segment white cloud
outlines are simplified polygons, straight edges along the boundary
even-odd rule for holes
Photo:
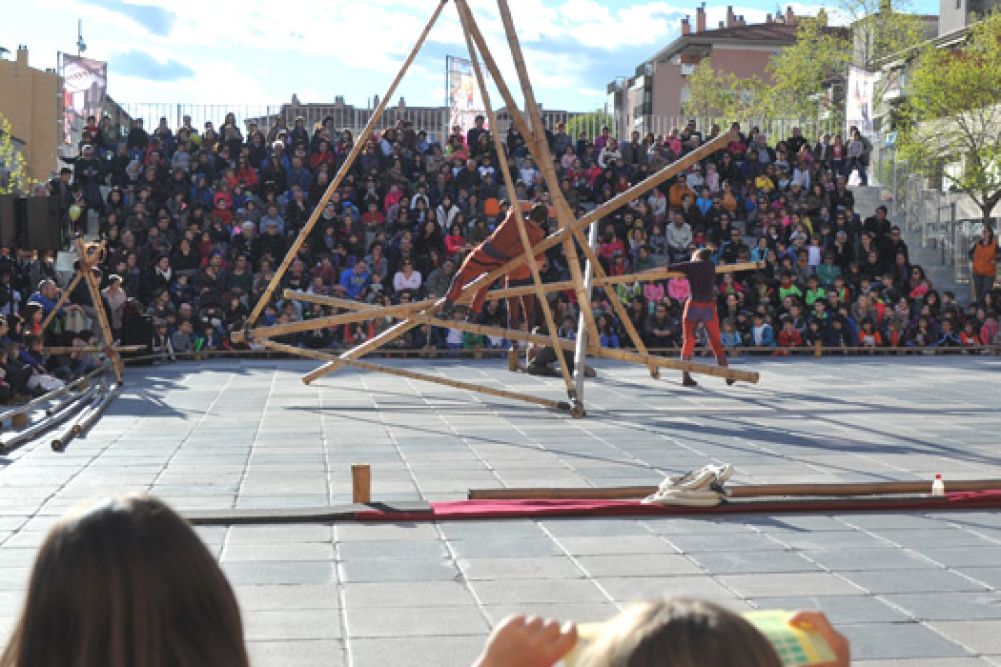
[[[346,96],[349,103],[364,104],[365,97],[384,93],[436,4],[380,0],[301,3],[280,12],[272,0],[213,0],[210,7],[202,0],[175,0],[167,6],[157,0],[130,0],[161,7],[176,15],[172,32],[164,37],[150,32],[113,9],[78,0],[37,0],[16,4],[12,19],[28,33],[25,38],[51,52],[58,48],[71,52],[75,34],[75,17],[84,16],[84,33],[91,48],[86,55],[101,59],[138,49],[161,62],[178,61],[194,70],[194,77],[162,85],[110,73],[114,98],[135,100],[150,99],[205,103],[264,103],[288,100],[295,91],[303,100],[328,101],[338,94]],[[590,108],[603,102],[605,81],[593,81],[595,68],[612,62],[622,75],[631,72],[637,64],[637,47],[650,56],[679,34],[679,16],[694,13],[695,2],[651,0],[615,5],[598,0],[509,0],[538,98],[551,107]],[[518,101],[520,94],[495,0],[469,0],[472,10]],[[440,98],[443,68],[418,59],[400,90],[411,104],[435,104]],[[448,3],[429,39],[450,53],[465,54],[465,43],[454,4]],[[766,11],[737,5],[733,10],[751,22],[762,20]],[[713,28],[725,15],[725,6],[709,6],[707,25]],[[792,4],[797,13],[816,13],[817,5]],[[49,67],[47,60],[33,55],[33,63]],[[494,105],[503,103],[495,92]]]

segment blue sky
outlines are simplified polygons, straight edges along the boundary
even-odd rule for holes
[[[144,0],[23,0],[6,7],[0,30],[0,45],[13,51],[18,43],[28,43],[33,67],[55,67],[57,50],[75,53],[77,18],[83,18],[88,57],[109,61],[109,93],[119,101],[246,105],[278,104],[289,100],[294,92],[304,102],[327,102],[342,94],[349,103],[364,106],[371,95],[382,95],[435,6],[434,0],[340,0],[288,4],[267,0],[173,0],[169,3]],[[680,18],[697,6],[671,0],[509,0],[538,98],[549,109],[588,110],[604,104],[606,84],[617,76],[630,74],[637,65],[677,36]],[[399,91],[409,105],[434,105],[444,103],[444,55],[464,55],[465,47],[454,7],[450,2]],[[514,72],[503,54],[503,31],[493,0],[469,0],[504,72]],[[776,10],[776,3],[765,0],[734,0],[734,11],[753,22]],[[707,3],[708,22],[711,27],[725,16],[726,4]],[[935,0],[912,2],[909,8],[924,13],[938,13]],[[796,13],[815,13],[820,4],[791,3]]]

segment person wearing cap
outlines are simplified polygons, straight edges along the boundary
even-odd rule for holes
[[[523,248],[515,214],[515,209],[512,207],[490,236],[469,252],[453,279],[445,298],[442,315],[446,317],[451,314],[455,302],[465,285],[481,275],[501,266],[511,259],[522,254]],[[540,242],[546,235],[546,223],[548,219],[548,208],[541,204],[536,204],[531,209],[529,215],[525,218],[527,235],[532,246]],[[485,302],[489,285],[484,285],[477,292],[471,304],[472,313],[479,314]]]
[[[690,261],[668,265],[668,270],[683,273],[690,283],[691,297],[686,303],[683,316],[683,341],[681,353],[682,361],[691,361],[696,340],[697,324],[702,323],[708,333],[710,345],[720,366],[727,367],[728,363],[726,353],[721,341],[721,337],[718,314],[714,297],[715,269],[709,248],[702,248],[694,251]],[[683,371],[683,386],[694,387],[698,384],[687,371]],[[733,384],[732,380],[728,379],[727,384]]]

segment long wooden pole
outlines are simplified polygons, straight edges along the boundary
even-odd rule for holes
[[[569,403],[542,398],[510,391],[417,372],[406,369],[391,367],[354,359],[341,359],[335,356],[314,350],[299,348],[268,340],[259,342],[262,346],[276,351],[323,361],[335,360],[339,363],[374,372],[378,372],[409,379],[433,383],[502,398],[523,401],[556,410],[569,410]]]
[[[543,283],[527,231],[521,207],[516,201],[514,180],[511,175],[509,160],[505,158],[505,150],[498,131],[499,126],[491,103],[489,94],[477,56],[470,37],[470,20],[464,0],[456,0],[461,13],[464,34],[474,74],[483,98],[484,106],[492,130],[490,134],[494,143],[503,180],[510,197],[516,203],[511,207],[523,248],[527,255],[527,263],[532,276],[532,286],[548,329],[548,336],[554,349],[560,349],[558,329],[553,316],[552,310],[543,287]],[[571,399],[575,399],[575,389],[572,375],[566,363],[561,358],[560,371],[565,383],[567,394]],[[572,265],[580,272],[576,264],[576,253],[573,253]],[[572,240],[568,240],[565,249],[572,251]],[[503,85],[503,81],[497,78],[498,85]]]
[[[524,97],[526,110],[532,127],[527,128],[523,117],[508,94],[505,100],[512,110],[511,114],[521,131],[531,131],[535,148],[532,152],[533,157],[539,165],[556,208],[561,227],[570,229],[595,274],[599,279],[607,276],[593,248],[583,236],[583,230],[572,226],[574,216],[559,185],[548,144],[542,125],[542,121],[508,5],[507,0],[498,0],[498,6]],[[579,304],[589,326],[589,338],[593,346],[597,346],[600,340],[594,322],[589,293],[584,288],[584,281],[577,262],[577,255],[574,251],[568,258]],[[615,291],[605,286],[604,290],[613,309],[628,336],[641,354],[647,354],[646,346],[620,299]],[[656,366],[650,364],[649,369],[652,376],[656,378],[659,374]],[[573,250],[573,240],[566,240],[563,245]],[[470,14],[470,20],[476,30],[475,21]]]
[[[574,222],[572,226],[582,229],[687,168],[724,147],[737,136],[731,131],[704,144],[633,187],[602,204]],[[570,232],[565,228],[550,235],[538,243],[530,253],[524,253],[463,287],[463,293],[473,293],[482,286],[491,284],[515,267],[528,261],[529,256],[533,257],[559,244]],[[403,321],[365,342],[340,355],[339,360],[356,359],[407,333],[419,323],[412,321]],[[342,364],[332,361],[302,376],[303,382],[307,384],[337,369]],[[431,309],[438,307],[444,302],[443,298],[435,302],[422,302],[421,305]]]
[[[62,355],[76,353],[97,353],[107,351],[108,347],[112,347],[117,352],[137,352],[145,350],[148,346],[139,344],[137,345],[128,345],[103,347],[97,346],[83,346],[79,347],[67,346],[51,346],[42,348],[41,352],[45,354],[58,354]]]
[[[371,317],[405,315],[424,309],[433,304],[432,300],[417,301],[410,303],[399,303],[392,305],[376,305],[363,301],[355,301],[337,296],[327,296],[294,289],[285,289],[282,295],[288,299],[353,310],[353,313],[338,313],[334,315],[325,315],[328,319],[317,318],[308,320],[316,323],[312,328],[364,320]],[[636,273],[631,273],[624,275],[608,275],[603,278],[594,278],[595,285],[620,284],[626,282],[640,282],[678,277],[684,277],[684,273],[677,271],[670,271],[664,266]],[[488,291],[487,300],[530,294],[535,292],[535,287],[531,285],[520,285],[516,287],[505,287]],[[746,261],[736,264],[723,264],[716,267],[716,273],[730,273],[761,268],[763,262]],[[543,288],[547,291],[559,291],[572,288],[574,284],[573,280],[562,280],[555,282],[543,282]],[[267,339],[269,327],[261,326],[250,331],[256,337]],[[348,315],[341,320],[340,315]]]
[[[669,271],[666,266],[638,273],[595,278],[593,282],[597,286],[607,286],[626,283],[655,281],[685,277],[682,273],[675,271]],[[511,287],[489,291],[488,300],[513,297],[524,293],[525,286]],[[759,269],[759,264],[750,262],[731,265],[719,265],[715,271],[719,274]],[[560,291],[566,289],[570,286],[570,281],[545,283],[546,291]]]
[[[248,326],[253,325],[269,302],[274,291],[279,285],[287,270],[319,220],[325,206],[351,169],[357,156],[378,124],[397,87],[422,47],[429,33],[443,10],[447,0],[439,0],[439,3],[385,94],[376,107],[362,132],[352,147],[347,157],[321,197],[306,224],[298,235],[271,279],[247,320]],[[234,341],[243,342],[242,334],[234,332]]]
[[[73,290],[75,289],[80,281],[84,277],[79,269],[75,276],[63,291],[55,305],[49,313],[44,319],[41,324],[41,329],[45,331],[62,307],[69,299]]]
[[[81,274],[88,288],[102,335],[107,345],[107,353],[111,360],[117,383],[122,384],[124,365],[121,357],[114,347],[114,337],[97,280],[90,269],[92,265],[98,262],[103,248],[91,246],[94,252],[88,252],[87,247],[81,239],[77,239]]]
[[[360,321],[364,321],[384,316],[407,317],[422,309],[419,305],[409,304],[398,304],[393,306],[377,307],[371,307],[355,312],[343,313],[298,321],[259,327],[246,332],[250,338],[256,340],[293,333],[333,327]],[[350,305],[344,305],[319,300],[324,298],[317,295],[305,295],[301,300],[320,304],[345,308],[350,308]],[[356,303],[348,301],[352,305]]]
[[[598,346],[590,351],[592,355],[598,357],[675,369],[756,383],[760,377],[757,372],[743,371],[735,369],[724,370],[717,366],[692,362],[685,362],[670,358],[615,348],[606,348]],[[412,314],[413,322],[445,328],[452,328],[480,335],[499,337],[542,345],[548,345],[552,342],[549,337],[528,332],[458,320],[444,320],[425,313]],[[315,295],[305,295],[311,300],[335,301],[331,305],[345,307],[364,308],[358,312],[368,318],[373,317],[379,309],[358,302]],[[575,347],[574,341],[560,338],[559,345],[564,350],[573,351]],[[292,298],[287,292],[286,297]]]
[[[528,128],[489,50],[481,41],[474,47],[474,34],[480,32],[465,0],[456,0],[456,5],[463,25],[468,52],[484,103],[490,117],[491,134],[497,147],[498,155],[503,158],[498,124],[493,116],[489,95],[476,53],[477,47],[505,103],[507,109],[519,131],[525,138],[531,155],[546,176],[545,159],[540,152],[538,124]],[[598,341],[598,333],[590,303],[591,299],[584,289],[584,282],[573,237],[568,235],[561,241],[577,298],[583,313],[590,340]],[[523,62],[519,65],[520,49],[509,33],[508,40],[518,75],[524,89]],[[566,211],[565,200],[562,209],[554,197],[557,210],[557,219],[561,227],[566,227],[572,216]],[[534,102],[530,88],[525,94],[525,107]],[[550,195],[554,196],[554,189],[547,179]],[[513,188],[508,185],[508,193],[514,193]],[[501,159],[502,163],[506,165],[508,160]],[[552,167],[551,159],[547,167]]]
[[[885,482],[831,484],[778,484],[738,485],[726,487],[730,498],[751,498],[793,496],[828,496],[837,497],[931,493],[931,481],[892,481]],[[645,497],[657,491],[658,486],[622,486],[624,487],[531,488],[470,489],[467,495],[469,499],[498,500],[531,499],[635,499]],[[946,481],[946,489],[950,492],[1001,490],[1001,479]]]
[[[618,348],[609,348],[597,346],[591,350],[592,356],[650,366],[661,367],[753,383],[757,383],[759,379],[759,372],[679,360],[677,358],[634,352]],[[445,320],[434,317],[426,313],[413,315],[411,322],[416,325],[425,324],[445,328],[452,328],[480,335],[499,337],[542,345],[551,345],[553,340],[548,336],[459,320]],[[568,339],[558,338],[558,347],[573,352],[575,343]]]

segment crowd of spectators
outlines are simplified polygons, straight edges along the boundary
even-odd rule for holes
[[[687,257],[695,247],[709,247],[717,264],[759,261],[764,269],[719,275],[718,306],[727,347],[788,348],[820,344],[835,347],[962,347],[1001,343],[998,324],[999,291],[988,287],[965,307],[949,291],[938,292],[921,267],[911,263],[908,247],[883,208],[858,212],[846,179],[851,171],[865,172],[870,144],[854,130],[847,141],[826,135],[809,140],[796,128],[789,137],[773,137],[735,123],[738,139],[600,221],[600,260],[613,276],[638,271]],[[331,117],[311,128],[299,117],[289,127],[279,115],[271,128],[240,127],[230,113],[220,125],[170,127],[165,118],[149,131],[140,118],[124,133],[107,119],[88,119],[79,155],[45,189],[60,198],[67,236],[95,226],[108,249],[102,268],[102,287],[116,336],[128,337],[129,322],[152,317],[154,351],[163,355],[237,347],[230,335],[240,328],[354,144],[352,132],[335,128]],[[516,128],[505,133],[506,156],[499,157],[481,118],[475,126],[436,142],[404,120],[370,138],[282,280],[282,287],[385,305],[442,296],[467,251],[486,237],[512,200],[551,201],[539,171]],[[595,136],[570,136],[562,124],[545,129],[563,194],[577,213],[611,198],[720,133],[720,127],[699,128],[694,121],[667,134],[615,138],[606,126]],[[611,297],[620,299],[649,348],[673,348],[681,343],[680,315],[689,289],[683,280],[619,284]],[[38,283],[54,277],[53,257],[15,250],[0,268],[7,291],[3,313],[23,317]],[[283,341],[313,348],[351,347],[393,324],[389,317],[289,336]],[[503,347],[509,342],[424,325],[393,344],[408,348]],[[335,313],[335,309],[284,299],[279,288],[258,323],[291,322]],[[595,290],[592,303],[604,346],[633,346],[602,290]],[[560,334],[572,336],[577,322],[574,292],[553,293],[552,302]],[[570,274],[561,246],[548,250],[540,272],[546,280],[568,279]],[[505,302],[497,300],[479,316],[484,323],[506,326]],[[509,159],[516,181],[514,193],[503,187],[499,159]],[[92,304],[83,288],[69,300],[84,309]]]

